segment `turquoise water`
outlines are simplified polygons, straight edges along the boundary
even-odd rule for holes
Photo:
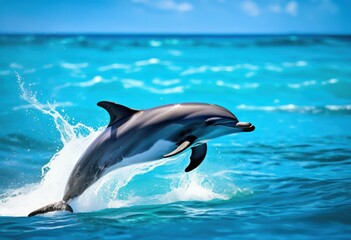
[[[114,238],[118,239],[139,238],[152,239],[165,238],[218,239],[350,239],[351,229],[351,38],[347,36],[332,37],[328,36],[22,36],[2,35],[0,39],[1,122],[0,139],[0,239],[27,238]],[[190,173],[183,172],[189,161],[189,152],[173,159],[119,169],[103,178],[72,203],[75,214],[51,214],[30,218],[24,217],[30,212],[44,205],[61,199],[67,178],[75,163],[87,146],[108,124],[108,114],[95,104],[102,100],[111,100],[139,110],[170,103],[189,102],[201,102],[214,103],[228,108],[242,121],[252,122],[256,127],[255,131],[215,139],[209,143],[208,155],[200,167]]]

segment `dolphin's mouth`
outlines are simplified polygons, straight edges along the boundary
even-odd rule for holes
[[[240,129],[244,132],[250,132],[255,130],[255,125],[254,127],[251,123],[247,122],[238,122],[237,124],[236,122],[236,127]]]
[[[216,123],[215,125],[225,126],[226,127],[235,128],[237,131],[242,132],[250,132],[255,130],[255,126],[248,122],[237,122],[236,124],[231,120],[229,121],[224,121],[220,123]]]

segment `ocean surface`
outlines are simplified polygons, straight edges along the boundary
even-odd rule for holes
[[[167,238],[190,239],[351,239],[351,36],[296,36],[292,35],[272,36],[91,36],[0,35],[0,239],[163,239]],[[118,169],[105,176],[71,204],[76,213],[54,213],[28,218],[27,214],[37,208],[61,199],[68,176],[80,156],[88,146],[108,124],[109,117],[106,111],[95,104],[102,100],[110,100],[139,110],[171,103],[192,102],[216,103],[232,111],[240,121],[248,121],[256,126],[256,131],[221,137],[209,142],[207,157],[197,169],[189,173],[183,172],[189,161],[189,152],[169,160],[165,159]]]

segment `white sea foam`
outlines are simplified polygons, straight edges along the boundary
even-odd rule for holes
[[[161,203],[168,203],[176,201],[192,201],[196,200],[207,201],[214,199],[228,199],[228,196],[221,194],[215,193],[213,190],[213,186],[204,175],[194,172],[189,174],[183,175],[185,174],[178,175],[173,181],[171,185],[171,191],[163,195],[157,197]]]
[[[64,147],[52,157],[50,161],[42,169],[42,179],[40,183],[27,185],[17,189],[10,190],[1,196],[0,209],[0,215],[17,216],[24,216],[35,209],[50,203],[55,202],[61,199],[64,191],[65,186],[71,171],[88,144],[96,138],[100,131],[94,131],[93,129],[82,124],[70,125],[66,119],[59,114],[51,104],[41,104],[36,98],[36,94],[25,88],[24,84],[20,76],[17,73],[18,82],[21,93],[20,97],[25,100],[42,113],[51,117],[54,121],[55,125],[61,136],[61,140],[64,144]],[[87,132],[90,134],[85,138],[81,132]]]
[[[116,171],[105,181],[100,181],[101,186],[105,186],[105,191],[100,188],[97,192],[94,186],[88,190],[88,196],[84,197],[85,193],[75,202],[73,204],[82,211],[91,211],[91,207],[97,203],[96,201],[92,202],[91,196],[94,194],[97,196],[105,195],[104,199],[100,197],[100,201],[95,208],[101,209],[104,208],[112,208],[125,207],[137,205],[168,204],[167,203],[182,201],[207,201],[215,199],[227,199],[231,196],[236,194],[236,191],[229,195],[217,193],[213,191],[214,186],[207,176],[196,172],[173,174],[170,176],[171,182],[168,187],[169,190],[161,194],[142,196],[133,193],[126,198],[119,198],[119,191],[123,189],[132,179],[136,175],[144,174],[161,165],[165,164],[166,160],[161,160],[161,163],[155,162],[142,165],[132,166],[128,167],[128,169],[120,169]],[[167,179],[167,175],[163,178]],[[239,189],[235,187],[235,191]],[[90,201],[92,203],[85,204]],[[104,193],[100,192],[98,191],[104,191]]]
[[[72,70],[77,70],[88,67],[90,65],[87,63],[61,63],[61,66],[64,68]]]
[[[135,202],[135,197],[132,197],[132,200],[128,199],[123,201],[119,199],[119,191],[128,185],[128,184],[135,176],[144,174],[148,172],[161,165],[165,164],[168,160],[159,160],[157,161],[149,162],[132,165],[125,167],[116,169],[110,172],[100,179],[90,187],[80,196],[72,201],[71,205],[77,212],[81,212],[94,211],[107,208],[114,208],[118,207],[135,205],[146,204],[142,201]]]

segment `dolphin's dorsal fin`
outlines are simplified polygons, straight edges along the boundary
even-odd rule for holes
[[[96,104],[106,110],[107,110],[110,116],[110,122],[108,126],[109,127],[114,123],[119,120],[126,117],[130,116],[139,111],[137,110],[131,109],[122,105],[113,102],[105,101],[101,101]]]
[[[170,157],[180,153],[187,149],[188,147],[192,145],[196,138],[197,137],[191,136],[187,137],[184,141],[180,142],[180,143],[177,148],[173,151],[169,153],[164,155],[163,157]]]
[[[200,145],[199,145],[192,148],[192,153],[190,159],[190,163],[186,169],[185,168],[185,172],[189,172],[193,170],[199,166],[201,164],[205,157],[207,152],[207,144],[205,143]]]

